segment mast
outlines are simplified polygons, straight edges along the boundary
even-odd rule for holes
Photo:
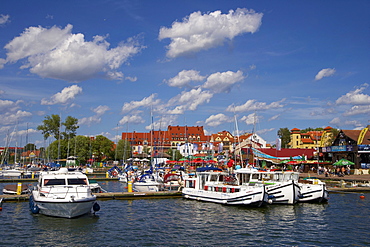
[[[239,152],[241,164],[241,167],[243,167],[243,163],[242,154],[240,140],[239,132],[238,128],[238,124],[235,112],[235,105],[234,108],[234,118],[236,131],[238,143],[239,148]]]

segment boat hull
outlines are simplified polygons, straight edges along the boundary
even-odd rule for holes
[[[293,181],[285,183],[272,185],[268,185],[266,188],[268,194],[270,199],[272,200],[272,204],[294,204],[298,202],[300,198],[300,194],[301,194],[299,185]]]
[[[327,189],[325,184],[302,184],[301,187],[301,197],[299,198],[299,202],[303,202],[320,203],[327,202],[329,197]]]
[[[74,218],[91,212],[96,200],[96,197],[86,198],[82,200],[68,201],[64,201],[58,200],[54,201],[48,200],[49,201],[43,200],[38,200],[33,196],[34,205],[39,208],[39,213],[49,216],[57,217],[70,218]]]
[[[268,196],[263,187],[256,188],[248,190],[244,190],[240,192],[231,193],[225,192],[221,192],[202,190],[198,190],[190,188],[183,188],[182,193],[184,198],[208,202],[218,203],[228,205],[239,205],[259,207],[267,204],[268,200]]]
[[[133,184],[133,190],[137,192],[157,192],[161,190],[160,188],[160,184],[158,183],[150,183],[140,182],[136,182],[134,183]]]

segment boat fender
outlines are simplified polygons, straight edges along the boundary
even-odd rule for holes
[[[32,194],[29,199],[29,205],[30,209],[33,214],[38,214],[40,210],[40,209],[34,201],[33,198]]]
[[[94,213],[95,212],[96,212],[100,210],[100,205],[99,204],[95,202],[93,206]]]

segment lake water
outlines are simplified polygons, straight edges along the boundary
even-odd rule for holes
[[[99,201],[101,209],[96,215],[87,215],[74,219],[56,218],[31,214],[27,202],[11,203],[4,203],[0,216],[1,246],[370,246],[370,194],[365,194],[365,199],[360,199],[360,194],[354,193],[347,193],[339,194],[331,193],[328,204],[298,204],[293,206],[272,205],[262,208],[250,208],[230,206],[180,199],[111,200]],[[103,188],[109,191],[121,191],[125,189],[125,185],[118,182],[99,182]]]

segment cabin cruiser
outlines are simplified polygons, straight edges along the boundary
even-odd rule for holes
[[[327,190],[325,182],[323,182],[320,180],[316,178],[303,178],[305,179],[300,179],[299,181],[301,196],[299,200],[299,202],[319,202],[317,203],[327,202],[329,197],[329,194]]]
[[[299,176],[298,172],[289,171],[271,170],[266,171],[253,168],[242,168],[234,171],[239,180],[246,184],[258,186],[262,184],[266,186],[266,190],[268,194],[269,198],[273,204],[294,204],[298,202],[301,196],[300,187],[298,183]]]
[[[193,175],[189,174],[184,179],[184,187],[182,190],[182,194],[184,198],[217,203],[228,205],[240,205],[260,207],[268,203],[268,196],[265,185],[261,184],[257,186],[250,186],[246,181],[240,180],[241,176],[234,176],[222,171],[218,168],[202,167],[204,168],[197,168],[197,172]]]
[[[38,184],[32,192],[29,200],[30,208],[32,213],[38,213],[50,216],[69,218],[74,218],[89,213],[93,210],[97,211],[101,208],[96,202],[96,196],[92,194],[88,179],[86,175],[80,172],[68,172],[68,168],[60,168],[60,170],[56,171],[41,172],[38,180]]]
[[[143,174],[135,181],[133,183],[133,190],[137,192],[157,192],[163,190],[163,184],[162,182],[158,182],[156,178],[155,178],[153,174]]]

